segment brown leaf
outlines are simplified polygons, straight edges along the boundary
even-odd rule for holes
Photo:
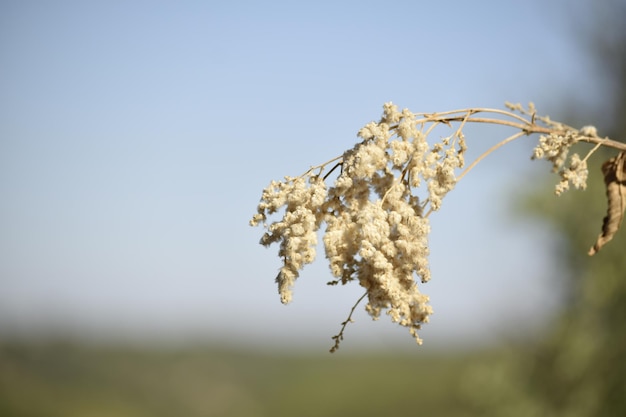
[[[598,252],[603,246],[611,240],[618,230],[624,217],[624,212],[626,208],[626,151],[622,151],[621,153],[605,162],[602,166],[602,171],[604,175],[604,181],[606,185],[606,193],[608,201],[608,205],[607,214],[603,220],[602,232],[599,236],[595,244],[589,251],[589,255],[591,256]]]

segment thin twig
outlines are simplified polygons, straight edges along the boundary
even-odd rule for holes
[[[603,141],[596,144],[587,154],[583,159],[581,162],[586,162],[591,155],[599,148],[604,144],[604,139]]]
[[[298,178],[301,178],[307,176],[308,174],[317,169],[322,169],[327,165],[335,161],[339,160],[343,158],[343,155],[336,157],[324,163],[314,166],[311,167]]]
[[[369,293],[366,291],[356,302],[352,307],[348,317],[343,323],[342,321],[342,326],[339,333],[331,338],[335,340],[334,346],[330,350],[331,353],[334,353],[339,347],[340,342],[343,340],[343,334],[346,327],[348,323],[352,322],[351,318],[356,308],[365,297]]]
[[[490,148],[482,154],[465,169],[457,178],[457,182],[460,180],[473,168],[483,159],[491,153],[499,148],[512,141],[522,136],[525,136],[525,132],[519,132],[513,135],[512,135],[500,142]]]
[[[445,116],[457,114],[464,114],[470,112],[471,114],[482,113],[487,113],[498,114],[506,116],[511,118],[516,119],[524,123],[529,123],[529,121],[521,116],[517,114],[505,110],[489,108],[472,108],[470,109],[462,109],[450,111],[434,113],[417,113],[417,115],[420,115],[430,120],[434,119],[441,118],[441,116]]]
[[[469,109],[463,111],[466,112],[476,110],[475,112],[491,112],[514,117],[524,123],[518,123],[511,121],[494,118],[468,117],[464,115],[441,117],[438,115],[453,114],[457,114],[461,111],[448,112],[432,115],[428,115],[424,118],[415,121],[416,124],[433,123],[467,122],[472,123],[482,123],[499,125],[511,127],[521,130],[525,135],[536,134],[563,134],[574,129],[565,125],[560,129],[534,124],[525,119],[504,111],[498,111],[490,109]],[[626,143],[621,142],[609,139],[592,136],[581,136],[577,139],[581,141],[596,144],[613,148],[621,151],[626,149]]]
[[[325,181],[335,169],[343,164],[343,161],[336,163],[333,167],[323,178],[324,182]]]

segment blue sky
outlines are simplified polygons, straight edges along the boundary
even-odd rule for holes
[[[296,285],[292,305],[281,306],[273,280],[279,264],[275,249],[258,246],[261,230],[247,226],[263,189],[270,180],[298,174],[351,148],[362,125],[379,117],[384,102],[390,101],[419,113],[469,107],[502,107],[504,101],[535,102],[540,111],[557,117],[564,99],[594,102],[599,81],[558,2],[447,1],[439,2],[289,2],[5,1],[0,4],[0,330],[6,333],[49,331],[95,337],[187,339],[242,343],[247,346],[281,344],[326,349],[360,292],[359,287],[326,287],[330,275],[322,257],[305,271]],[[510,221],[506,216],[509,191],[529,171],[548,167],[529,163],[529,141],[500,151],[465,178],[432,219],[431,256],[433,280],[421,290],[430,295],[435,314],[421,334],[427,345],[471,343],[499,336],[526,322],[539,323],[554,306],[554,265],[550,262],[548,234],[538,225]],[[413,343],[407,332],[384,319],[373,323],[361,310],[346,334],[345,348]],[[473,156],[503,137],[501,131],[480,127],[466,135]]]

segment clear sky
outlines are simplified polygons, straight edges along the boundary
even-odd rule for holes
[[[563,4],[573,8],[578,2],[510,1],[316,1],[312,2],[178,1],[1,1],[0,11],[0,333],[40,330],[106,337],[194,338],[248,345],[280,343],[326,349],[361,291],[358,287],[326,287],[330,275],[322,256],[300,276],[291,306],[281,306],[273,281],[279,264],[275,249],[257,245],[263,230],[247,226],[262,191],[270,180],[298,174],[354,145],[359,127],[380,116],[383,102],[391,101],[419,113],[470,107],[502,107],[504,101],[535,102],[540,112],[557,116],[564,96],[594,101],[598,78],[574,35]],[[421,289],[430,295],[435,314],[421,334],[427,345],[459,344],[496,336],[529,323],[537,324],[555,304],[553,266],[549,261],[547,234],[538,226],[506,218],[509,191],[533,168],[548,170],[545,164],[529,165],[530,143],[521,143],[499,152],[464,179],[432,218],[431,259],[433,280]],[[413,343],[407,332],[386,318],[374,323],[360,309],[341,349]],[[473,155],[502,137],[502,132],[481,128],[466,136]]]

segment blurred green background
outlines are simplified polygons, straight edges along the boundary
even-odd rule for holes
[[[570,191],[558,199],[551,193],[556,178],[539,173],[536,178],[526,179],[502,197],[511,199],[511,210],[523,221],[536,221],[557,238],[550,250],[558,268],[553,279],[566,296],[561,309],[542,327],[523,325],[519,336],[487,346],[440,350],[430,348],[341,351],[335,354],[283,348],[260,349],[242,344],[187,344],[171,345],[89,341],[52,334],[25,337],[4,335],[0,341],[0,416],[41,417],[238,416],[369,416],[392,415],[477,416],[626,416],[626,232],[621,229],[616,238],[591,259],[585,254],[599,233],[606,206],[599,165],[615,153],[606,151],[593,158],[587,192]],[[579,126],[581,120],[599,120],[601,133],[622,141],[626,138],[626,33],[623,29],[626,7],[623,1],[600,2],[589,19],[595,23],[580,27],[579,39],[589,50],[589,61],[600,68],[611,87],[602,106],[582,111],[562,101],[571,125]],[[525,333],[528,328],[534,329],[532,336]]]

